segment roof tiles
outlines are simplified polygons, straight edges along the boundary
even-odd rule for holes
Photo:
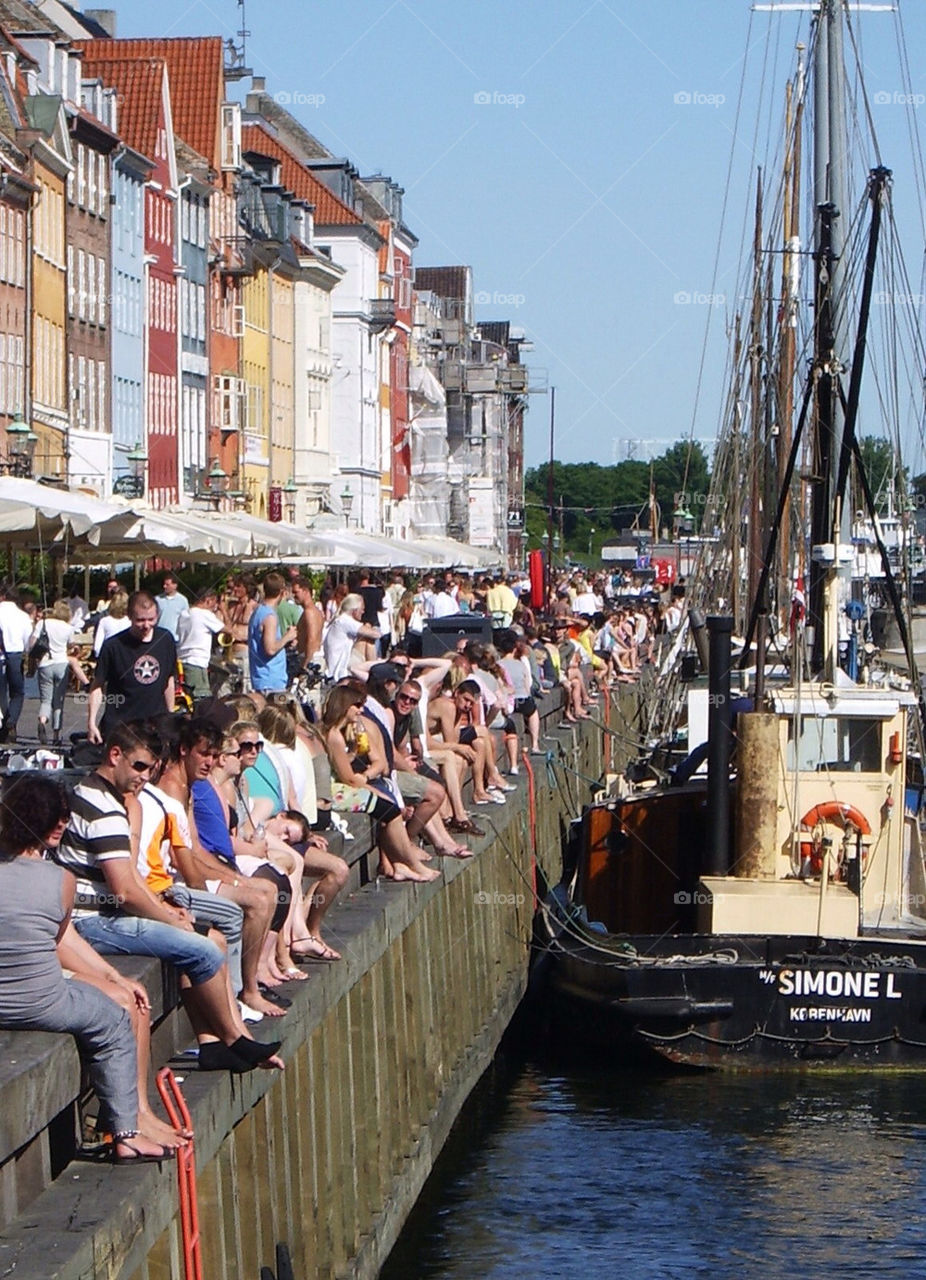
[[[242,151],[271,157],[280,163],[282,185],[300,199],[314,206],[315,210],[314,219],[316,226],[349,225],[362,224],[362,219],[313,175],[297,157],[266,129],[259,124],[247,123],[242,130]]]
[[[118,125],[120,134],[133,149],[150,160],[156,156],[157,133],[162,114],[162,99],[165,62],[159,58],[133,59],[99,59],[85,55],[83,66],[87,77],[98,77],[117,91],[119,104]]]
[[[206,158],[215,169],[220,169],[220,109],[224,96],[223,55],[222,39],[218,36],[182,38],[102,39],[75,42],[75,47],[85,52],[85,65],[91,62],[97,67],[95,74],[106,76],[98,64],[110,61],[158,59],[167,64],[174,131],[195,151]]]

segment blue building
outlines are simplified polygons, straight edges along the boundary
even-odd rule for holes
[[[180,440],[181,492],[187,495],[203,495],[209,488],[207,481],[209,366],[207,331],[207,300],[209,224],[209,199],[213,190],[209,177],[209,163],[177,136],[175,140],[179,183],[179,244],[178,316],[180,387],[180,407],[179,424]]]
[[[140,496],[144,491],[144,462],[129,456],[138,450],[144,453],[146,438],[145,404],[146,356],[147,347],[145,307],[146,283],[144,201],[145,188],[154,168],[153,162],[123,144],[114,157],[112,176],[111,243],[111,331],[113,486],[115,492]]]

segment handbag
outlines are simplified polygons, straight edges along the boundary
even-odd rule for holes
[[[48,654],[50,650],[50,644],[45,622],[43,618],[41,631],[23,660],[24,673],[31,676],[35,674],[40,663]]]

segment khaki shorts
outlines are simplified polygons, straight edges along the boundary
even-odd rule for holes
[[[411,803],[416,803],[423,800],[430,784],[429,779],[416,773],[402,771],[396,775],[401,793],[404,800]]]

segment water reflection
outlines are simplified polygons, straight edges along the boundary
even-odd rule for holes
[[[926,1169],[926,1078],[853,1074],[648,1076],[622,1075],[596,1069],[563,1070],[532,1063],[499,1065],[465,1113],[420,1205],[383,1273],[384,1277],[490,1278],[619,1276],[655,1280],[682,1277],[789,1277],[926,1275],[923,1192]]]

